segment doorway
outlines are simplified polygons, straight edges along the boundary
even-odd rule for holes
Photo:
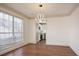
[[[39,44],[46,44],[46,21],[42,21],[44,22],[40,22],[36,23],[36,42]]]

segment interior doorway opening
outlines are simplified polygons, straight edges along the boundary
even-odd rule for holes
[[[40,22],[36,23],[36,30],[37,28],[36,33],[36,42],[39,44],[46,44],[46,21],[42,22]]]

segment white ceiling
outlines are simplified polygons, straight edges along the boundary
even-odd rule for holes
[[[45,3],[41,4],[44,6],[40,8],[39,5],[39,3],[6,3],[5,5],[16,10],[17,11],[24,14],[25,15],[31,18],[34,18],[37,14],[42,13],[47,17],[49,17],[53,16],[51,17],[56,16],[62,16],[71,14],[75,9],[77,5],[78,7],[78,4],[77,3],[73,4],[75,3],[51,3],[43,4]]]

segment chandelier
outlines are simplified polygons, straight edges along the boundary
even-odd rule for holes
[[[37,23],[45,23],[46,22],[46,18],[44,14],[44,13],[41,12],[41,11],[45,11],[42,9],[41,9],[39,14],[38,12],[38,14],[37,15],[36,15],[35,19]],[[40,4],[39,7],[42,8],[43,6],[44,5]]]

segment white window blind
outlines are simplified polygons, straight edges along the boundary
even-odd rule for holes
[[[16,42],[22,41],[22,40],[23,34],[22,36],[23,30],[23,23],[22,19],[16,17],[11,15],[5,14],[7,13],[0,12],[0,46],[13,43]]]

